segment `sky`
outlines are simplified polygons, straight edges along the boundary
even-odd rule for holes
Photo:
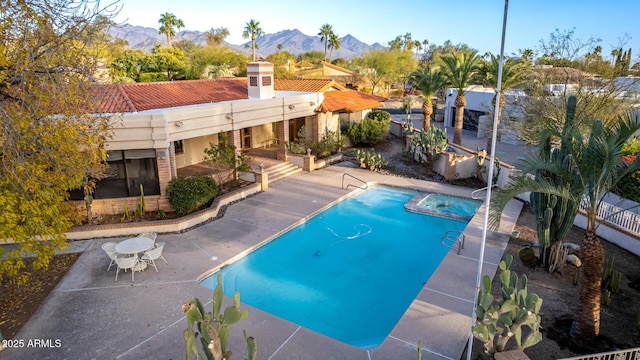
[[[505,4],[504,0],[459,0],[455,1],[409,0],[327,0],[316,2],[307,2],[296,0],[244,0],[224,1],[202,0],[154,0],[120,0],[121,9],[115,22],[157,28],[160,15],[166,12],[173,13],[185,23],[185,30],[205,31],[213,28],[226,27],[231,34],[225,40],[232,44],[243,44],[248,41],[241,36],[246,23],[253,19],[259,21],[263,31],[268,34],[290,29],[297,29],[307,35],[317,35],[321,26],[326,23],[331,25],[335,33],[341,37],[348,34],[368,44],[378,43],[386,45],[397,36],[411,33],[413,39],[440,45],[449,40],[454,44],[464,43],[478,50],[481,55],[487,52],[499,55]],[[610,57],[611,51],[616,48],[632,49],[632,62],[640,61],[640,0],[512,0],[509,1],[505,42],[505,55],[518,54],[520,49],[539,49],[541,40],[548,41],[551,34],[557,29],[563,32],[574,30],[574,39],[586,42],[591,38],[598,39],[604,58]],[[452,4],[458,5],[456,11]]]

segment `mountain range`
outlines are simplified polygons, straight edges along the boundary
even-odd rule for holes
[[[320,41],[320,37],[307,35],[296,29],[279,31],[273,34],[266,34],[257,38],[256,43],[258,47],[258,55],[264,57],[272,53],[280,51],[277,46],[282,44],[282,51],[287,51],[295,55],[310,51],[317,51],[324,52],[324,41]],[[141,49],[149,53],[155,45],[166,43],[166,39],[154,28],[126,24],[110,28],[109,32],[112,37],[124,39],[129,43],[129,47],[135,49]],[[370,45],[360,41],[349,34],[340,38],[341,42],[340,48],[333,51],[332,58],[343,58],[348,59],[360,56],[370,50],[385,48],[378,43]],[[179,33],[172,41],[189,40],[198,45],[206,45],[207,36],[205,32],[185,30]],[[235,45],[224,42],[231,48],[249,54],[251,49],[245,49],[245,44]]]

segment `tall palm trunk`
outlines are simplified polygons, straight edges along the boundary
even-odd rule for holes
[[[251,37],[252,45],[252,61],[255,62],[256,60],[256,50],[255,41],[256,37],[254,36]]]
[[[497,129],[499,129],[501,113],[506,102],[505,96],[501,92],[500,95],[499,106],[500,107],[496,108],[496,99],[498,96],[498,94],[493,98],[492,103],[494,110],[498,112],[497,123]],[[496,117],[492,117],[492,121],[490,123],[489,130],[487,134],[487,143],[486,148],[488,153],[491,154],[491,148],[493,133],[493,121]],[[498,140],[499,138],[499,131],[498,133]]]
[[[454,104],[456,107],[456,115],[454,132],[453,143],[458,145],[462,145],[462,133],[464,113],[464,108],[466,105],[466,100],[465,96],[458,91],[458,95],[456,97]]]
[[[600,323],[601,287],[604,259],[604,249],[595,231],[595,214],[593,223],[589,224],[582,243],[580,253],[580,258],[582,261],[582,282],[580,292],[580,305],[578,310],[570,332],[572,339],[579,344],[590,344],[594,339],[594,337],[599,335]]]
[[[422,106],[423,122],[423,130],[427,130],[431,127],[430,120],[431,116],[433,113],[433,107],[431,99],[431,97],[426,95]]]

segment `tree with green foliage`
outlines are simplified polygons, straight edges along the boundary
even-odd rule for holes
[[[320,36],[320,41],[324,42],[324,56],[323,60],[326,61],[327,59],[327,51],[329,42],[333,33],[332,26],[329,24],[323,24],[319,30],[318,36]]]
[[[465,98],[466,89],[472,82],[478,73],[480,57],[478,56],[476,51],[456,51],[456,52],[444,54],[441,58],[443,75],[449,85],[457,90],[457,95],[454,104],[456,107],[456,113],[453,142],[455,144],[462,145],[462,133],[464,113],[464,109],[466,105],[466,96]]]
[[[220,27],[218,28],[212,28],[206,32],[207,40],[207,45],[212,46],[216,46],[214,47],[220,46],[224,43],[225,39],[230,33],[226,27]]]
[[[150,71],[150,67],[154,64],[153,56],[139,49],[127,49],[122,52],[122,54],[113,60],[110,65],[110,71],[115,80],[114,82],[123,82],[123,79],[130,79],[134,81],[140,81],[140,77],[142,73]]]
[[[210,46],[199,47],[186,54],[188,58],[188,69],[186,75],[186,79],[201,79],[214,78],[222,76],[241,76],[246,73],[246,69],[247,57],[225,46],[216,47]]]
[[[154,59],[154,66],[157,72],[166,74],[167,80],[171,81],[180,79],[184,79],[187,68],[187,59],[183,51],[175,47],[169,48],[156,47],[152,51]]]
[[[426,67],[415,70],[410,76],[410,82],[419,90],[423,93],[424,101],[422,106],[423,124],[422,129],[431,129],[431,124],[430,122],[433,111],[432,97],[436,94],[436,92],[446,85],[446,81],[442,75],[439,68],[434,66],[435,67]]]
[[[573,29],[563,31],[556,29],[547,40],[541,40],[539,51],[544,55],[536,60],[537,65],[545,64],[554,65],[554,68],[535,68],[527,74],[525,88],[528,96],[519,98],[518,108],[525,116],[524,120],[510,124],[518,134],[520,139],[535,145],[539,139],[539,134],[546,129],[552,129],[558,132],[562,131],[569,96],[575,96],[581,106],[577,107],[574,125],[587,132],[591,125],[588,119],[597,118],[607,124],[630,110],[634,103],[622,99],[622,95],[633,87],[633,84],[617,85],[613,79],[596,78],[583,72],[591,60],[587,61],[580,55],[586,51],[597,59],[601,50],[597,45],[600,40],[592,37],[585,41],[576,38]],[[548,86],[559,85],[562,91],[558,92],[548,92]],[[613,67],[605,70],[604,61],[601,63],[604,74],[613,74]]]
[[[387,79],[391,70],[394,65],[393,61],[394,59],[390,56],[390,52],[385,50],[374,50],[364,54],[361,59],[354,60],[354,62],[359,68],[360,76],[369,83],[372,95],[377,93],[376,88],[380,85],[384,85],[384,83]]]
[[[520,58],[507,58],[503,63],[502,72],[502,80],[500,92],[496,94],[492,101],[493,110],[498,113],[497,121],[500,126],[500,117],[506,101],[504,94],[505,91],[519,87],[530,68],[530,64],[524,61]],[[484,84],[492,87],[497,91],[500,66],[500,57],[490,53],[490,60],[482,63],[480,72],[484,75]],[[487,137],[487,144],[486,149],[488,153],[491,153],[491,146],[493,134],[493,121],[494,117],[492,116]]]
[[[166,36],[167,42],[167,47],[171,47],[171,38],[176,37],[176,28],[180,29],[185,27],[184,22],[176,17],[173,13],[166,12],[161,15],[158,21],[159,25],[160,25],[158,33]]]
[[[218,179],[218,185],[222,188],[227,188],[229,182],[238,178],[238,173],[244,171],[250,170],[250,157],[241,152],[236,151],[236,147],[229,143],[225,134],[221,133],[219,136],[218,143],[209,143],[209,147],[204,150],[204,154],[203,161],[210,164],[212,170],[212,174],[216,175]]]
[[[317,64],[324,60],[324,56],[322,52],[321,51],[311,50],[298,55],[298,61],[306,61],[313,64]]]
[[[250,38],[251,42],[252,54],[252,61],[255,62],[257,58],[256,49],[257,51],[256,38],[263,35],[264,33],[260,25],[260,22],[253,19],[252,18],[249,22],[245,23],[245,27],[243,31],[243,38]]]
[[[0,39],[0,101],[2,105],[0,135],[0,238],[17,245],[10,250],[0,246],[0,277],[19,283],[25,279],[19,270],[46,269],[55,252],[67,247],[65,232],[82,218],[68,200],[70,190],[86,188],[90,197],[96,181],[104,174],[103,162],[106,157],[105,143],[109,135],[109,118],[91,114],[93,96],[91,82],[99,62],[98,42],[102,37],[93,36],[105,30],[114,14],[112,7],[102,8],[90,1],[42,0],[38,2],[0,1]],[[25,269],[24,254],[34,255],[31,269]]]
[[[477,51],[466,44],[460,44],[454,45],[450,40],[446,40],[443,45],[429,44],[428,41],[425,45],[422,57],[420,61],[422,67],[428,67],[441,64],[441,57],[446,54],[451,53],[458,51]]]
[[[544,177],[521,176],[513,179],[505,188],[494,193],[490,209],[491,225],[496,228],[505,205],[515,196],[528,191],[552,195],[580,203],[587,219],[585,234],[581,245],[580,256],[582,263],[582,271],[579,307],[570,334],[573,340],[579,344],[588,344],[600,333],[600,324],[601,287],[604,259],[604,249],[596,233],[597,228],[601,221],[598,217],[598,210],[606,194],[626,175],[640,169],[640,157],[628,164],[621,155],[624,145],[640,128],[640,116],[636,113],[628,113],[607,124],[599,120],[590,119],[583,122],[592,124],[586,134],[579,127],[570,127],[565,134],[561,134],[561,142],[568,156],[552,161],[542,161],[533,157],[527,162],[528,170],[541,170],[555,175],[564,180],[560,186],[550,182]],[[570,98],[569,103],[575,103],[577,98]]]

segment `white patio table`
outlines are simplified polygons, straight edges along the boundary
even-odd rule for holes
[[[146,251],[154,247],[154,240],[149,238],[141,237],[134,237],[122,241],[115,245],[115,252],[122,254],[132,254],[139,257],[139,253]],[[139,261],[137,265],[134,267],[134,271],[142,271],[147,267],[147,263],[144,261]]]

